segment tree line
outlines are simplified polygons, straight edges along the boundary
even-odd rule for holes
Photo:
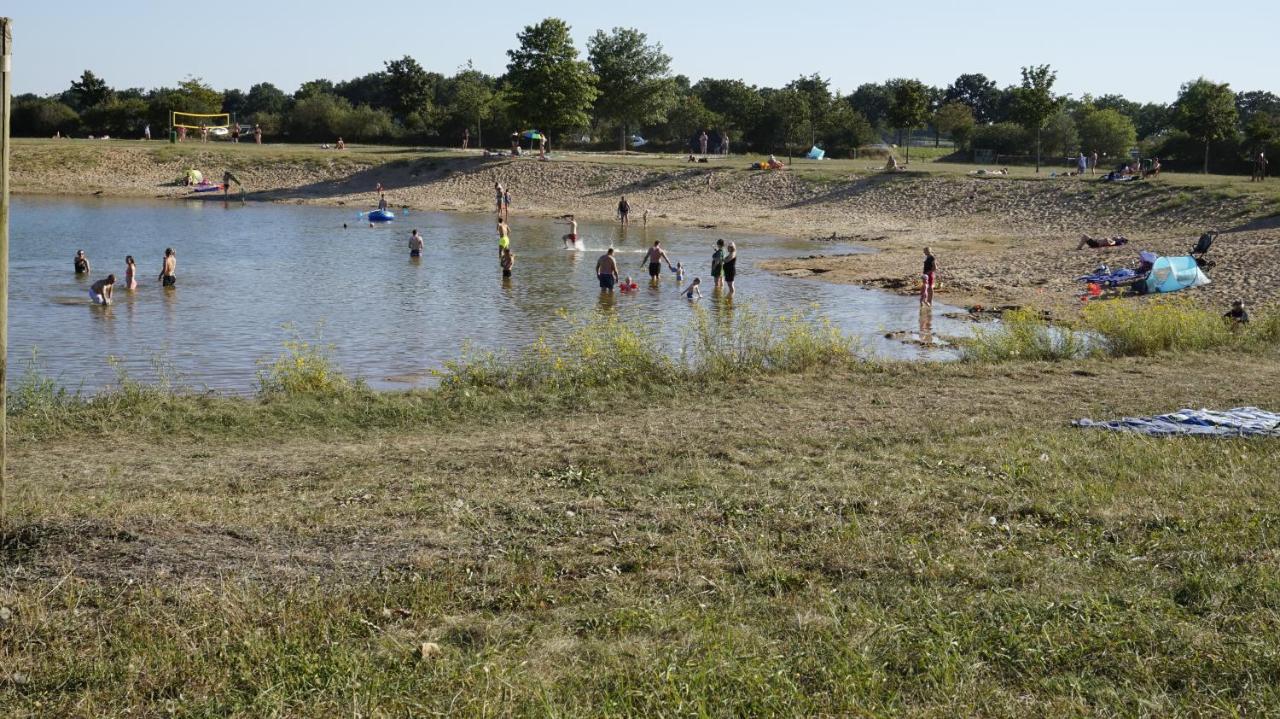
[[[863,84],[847,95],[838,94],[820,74],[802,76],[780,88],[753,86],[739,79],[691,79],[671,73],[671,58],[638,29],[618,28],[592,34],[582,57],[564,20],[548,18],[519,32],[504,75],[493,77],[467,64],[449,76],[425,69],[412,56],[386,61],[381,69],[341,83],[322,78],[304,83],[290,95],[267,81],[242,89],[215,90],[198,77],[189,77],[173,87],[115,89],[88,69],[63,92],[52,96],[22,95],[13,99],[12,129],[17,136],[108,134],[115,137],[138,137],[148,123],[157,132],[168,128],[170,111],[233,114],[239,123],[260,125],[269,138],[294,142],[333,141],[454,145],[467,130],[474,146],[505,147],[512,131],[538,128],[560,146],[627,147],[639,133],[654,147],[670,150],[692,149],[703,131],[739,150],[787,154],[817,144],[833,157],[846,157],[869,145],[896,144],[909,154],[911,144],[953,142],[959,159],[978,148],[1009,157],[1056,162],[1080,152],[1125,159],[1133,148],[1161,158],[1166,167],[1240,172],[1257,153],[1280,150],[1280,97],[1265,91],[1235,92],[1227,85],[1200,78],[1183,84],[1174,103],[1137,103],[1115,94],[1075,98],[1054,92],[1055,72],[1047,65],[1023,67],[1021,83],[1003,88],[982,74],[963,74],[945,88],[906,78]]]

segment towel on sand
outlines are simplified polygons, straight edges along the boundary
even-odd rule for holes
[[[1128,417],[1118,420],[1096,422],[1087,418],[1074,421],[1075,426],[1137,433],[1152,436],[1193,435],[1240,437],[1280,437],[1280,414],[1266,411],[1253,407],[1241,407],[1223,411],[1183,409],[1172,413],[1150,417]]]

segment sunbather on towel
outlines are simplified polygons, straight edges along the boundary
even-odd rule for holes
[[[1128,240],[1124,236],[1119,235],[1108,238],[1093,238],[1086,234],[1082,234],[1080,241],[1076,249],[1082,249],[1086,247],[1093,248],[1099,248],[1121,246],[1127,244]]]

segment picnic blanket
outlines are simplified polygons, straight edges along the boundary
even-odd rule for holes
[[[1131,269],[1125,268],[1114,270],[1110,270],[1104,266],[1089,275],[1078,277],[1077,280],[1083,282],[1090,282],[1106,286],[1113,286],[1133,281],[1139,278],[1138,273]]]
[[[1076,420],[1072,424],[1078,427],[1095,428],[1137,433],[1152,436],[1192,435],[1238,437],[1280,437],[1280,413],[1269,412],[1253,407],[1240,407],[1224,411],[1183,409],[1172,413],[1150,417],[1128,417],[1118,420],[1096,422],[1087,418]]]

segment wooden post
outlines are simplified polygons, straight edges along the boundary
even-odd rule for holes
[[[6,470],[7,450],[7,349],[9,230],[9,164],[11,47],[12,43],[11,22],[10,18],[0,18],[0,528],[7,524]]]

